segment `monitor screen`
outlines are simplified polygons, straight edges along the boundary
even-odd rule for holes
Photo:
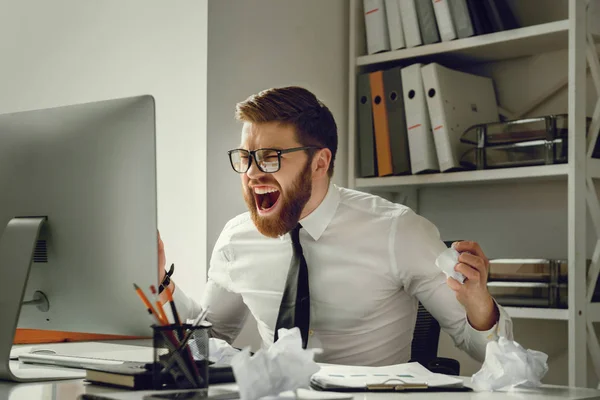
[[[34,244],[20,243],[2,254],[2,236],[0,236],[0,272],[4,282],[0,297],[0,315],[11,315],[13,305],[34,298],[36,292],[42,292],[50,302],[47,311],[32,305],[22,306],[17,327],[66,331],[149,336],[151,320],[132,287],[134,282],[147,292],[150,284],[157,285],[157,217],[155,123],[155,106],[153,96],[139,96],[39,110],[0,115],[0,231],[5,233],[9,221],[21,217],[46,217],[36,244],[25,291],[18,277],[27,263],[10,263],[7,253],[26,250]],[[12,328],[17,325],[5,320]]]

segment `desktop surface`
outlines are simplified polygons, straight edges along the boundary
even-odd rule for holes
[[[90,384],[81,379],[28,383],[17,383],[5,381],[0,381],[0,400],[27,400],[31,399],[50,400],[74,400],[85,394],[97,395],[99,399],[142,400],[146,394],[157,392],[147,391],[134,391],[105,386]],[[355,400],[388,400],[397,399],[399,395],[404,399],[442,399],[446,400],[463,399],[499,399],[526,398],[530,400],[557,399],[600,399],[600,390],[585,388],[571,388],[563,386],[544,385],[540,388],[532,389],[518,389],[512,393],[507,392],[444,392],[404,393],[375,393],[371,392],[349,393],[343,393],[347,396],[352,394]],[[57,353],[120,359],[133,359],[148,355],[148,346],[152,346],[150,340],[123,340],[117,341],[42,344],[33,346],[14,346],[13,349],[38,348],[56,350]],[[227,390],[236,390],[236,384],[217,384],[212,386],[208,396]],[[325,392],[314,392],[315,395],[330,396]],[[470,378],[466,377],[464,382],[468,385]],[[311,396],[310,399],[316,399],[320,397]]]
[[[10,400],[27,400],[31,399],[50,400],[74,400],[85,394],[95,395],[99,399],[142,400],[146,395],[157,392],[147,391],[136,391],[120,390],[113,388],[89,384],[81,380],[71,380],[67,381],[40,383],[22,383],[0,382],[0,398]],[[367,400],[387,400],[396,399],[400,396],[404,399],[442,399],[446,400],[463,399],[504,399],[525,398],[529,400],[563,399],[568,400],[600,399],[600,391],[586,388],[570,388],[562,386],[545,385],[540,388],[534,389],[518,389],[513,392],[443,392],[433,393],[429,392],[417,393],[344,393],[354,395],[354,399]],[[228,390],[235,390],[236,386],[232,384],[219,384],[210,386],[209,395],[218,394]],[[317,399],[320,397],[310,396],[309,399]],[[314,392],[315,395],[328,392]],[[465,378],[466,382],[471,378]]]

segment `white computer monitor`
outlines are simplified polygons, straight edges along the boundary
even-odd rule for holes
[[[0,115],[0,274],[2,282],[0,293],[0,378],[13,379],[7,365],[16,327],[27,328],[96,333],[151,336],[150,319],[133,288],[135,282],[147,292],[150,284],[157,285],[157,214],[155,106],[153,96],[142,96]],[[49,305],[19,305],[30,300],[47,297]]]

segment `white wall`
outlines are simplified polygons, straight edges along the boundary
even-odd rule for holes
[[[175,3],[155,0],[106,0],[99,2],[71,0],[24,0],[18,1],[0,0],[0,113],[34,109],[150,93],[156,97],[159,228],[166,242],[168,262],[176,262],[178,284],[189,293],[198,296],[205,279],[206,222],[206,70],[207,0],[180,0]]]
[[[239,145],[241,125],[234,120],[235,104],[264,89],[281,86],[296,85],[303,86],[312,91],[330,108],[338,124],[339,136],[339,150],[336,162],[335,184],[347,185],[346,149],[348,60],[348,0],[245,0],[208,0],[209,27],[208,34],[208,244],[209,254],[223,226],[229,219],[246,210],[242,195],[239,177],[231,170],[226,151]],[[259,344],[254,322],[250,321],[248,327],[240,336],[237,345],[251,344],[255,349]]]

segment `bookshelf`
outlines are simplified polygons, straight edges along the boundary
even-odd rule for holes
[[[406,187],[421,187],[433,185],[442,186],[473,184],[500,183],[510,181],[523,182],[557,180],[567,180],[569,168],[568,164],[556,164],[552,165],[482,170],[417,175],[395,176],[367,178],[356,178],[353,185],[357,189],[374,189],[392,191]],[[588,175],[593,178],[600,178],[600,159],[589,159],[587,165]]]
[[[564,49],[567,48],[568,42],[569,20],[561,20],[517,29],[445,42],[370,55],[358,56],[355,61],[357,66],[363,66],[374,65],[393,61],[422,59],[427,57],[438,59],[440,55],[462,62],[478,62],[495,61]]]
[[[546,309],[542,308],[522,307],[504,307],[508,314],[514,319],[522,318],[531,319],[556,320],[568,320],[569,316],[567,309]]]
[[[595,85],[600,88],[600,66],[597,61],[596,46],[600,38],[586,32],[586,2],[577,0],[564,0],[568,5],[568,18],[535,24],[512,30],[371,55],[366,55],[365,34],[362,0],[351,0],[349,32],[348,175],[349,187],[361,190],[392,193],[397,198],[404,198],[407,205],[418,207],[418,191],[422,188],[446,186],[484,185],[508,182],[539,182],[557,180],[566,182],[568,202],[568,230],[569,298],[568,309],[548,309],[521,307],[504,307],[512,318],[565,321],[568,325],[568,370],[569,386],[587,386],[587,366],[588,346],[596,374],[600,379],[600,347],[592,322],[600,322],[600,303],[591,303],[593,288],[588,282],[595,283],[600,269],[600,262],[593,259],[588,278],[586,274],[586,214],[588,206],[594,228],[600,239],[600,204],[594,185],[594,179],[600,178],[600,160],[592,159],[588,153],[585,134],[586,94],[586,56]],[[358,176],[356,106],[356,74],[421,62],[438,62],[450,67],[462,66],[485,62],[497,62],[550,52],[565,49],[568,54],[568,77],[567,81],[569,124],[569,163],[553,165],[417,175],[362,178]],[[600,108],[597,103],[593,127],[600,128]],[[593,253],[600,255],[600,244]]]

